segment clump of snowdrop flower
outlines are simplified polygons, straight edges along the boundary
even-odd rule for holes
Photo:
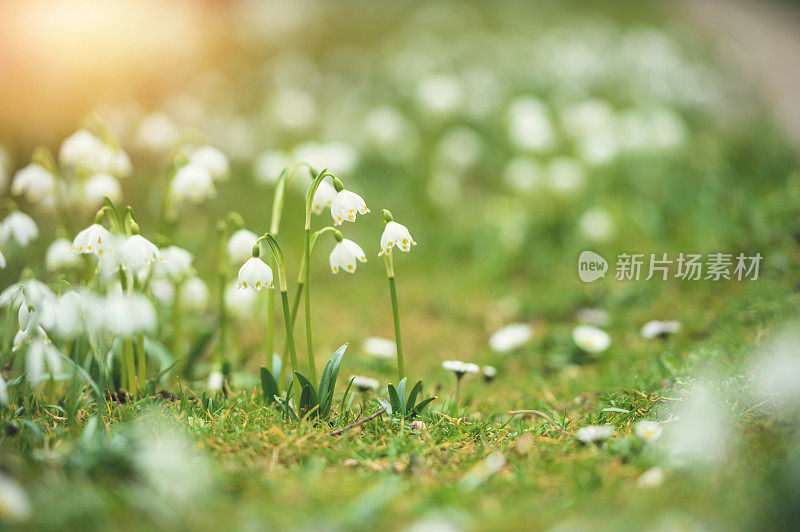
[[[369,392],[367,391],[377,390],[380,385],[379,381],[375,379],[369,377],[361,376],[351,376],[352,384],[356,389],[362,393]]]
[[[195,162],[190,162],[178,169],[170,184],[170,191],[171,197],[175,203],[180,204],[186,202],[198,204],[216,195],[216,191],[211,173],[205,166]]]
[[[487,365],[480,368],[484,379],[487,383],[494,381],[497,375],[497,369],[493,366]]]
[[[229,257],[235,263],[242,263],[246,261],[250,258],[253,247],[258,239],[258,235],[246,229],[242,228],[234,232],[228,240],[226,249]]]
[[[593,326],[587,325],[581,325],[574,328],[572,332],[572,338],[575,344],[585,353],[596,355],[608,349],[611,343],[611,337],[603,330]]]
[[[496,352],[509,352],[517,350],[527,343],[531,339],[533,332],[532,328],[527,324],[519,323],[506,326],[495,332],[489,339],[489,345],[492,350]]]
[[[362,346],[362,350],[367,354],[376,358],[387,359],[394,358],[396,355],[396,343],[388,339],[376,337],[369,337],[364,339]]]
[[[329,261],[332,272],[335,274],[341,269],[354,274],[358,262],[367,262],[366,256],[362,248],[352,240],[341,238],[341,235],[337,235],[337,242],[330,254]]]
[[[54,201],[57,183],[56,178],[52,173],[42,166],[36,163],[30,163],[15,174],[11,187],[11,195],[23,195],[25,199],[33,203],[40,203],[52,204]]]
[[[351,222],[355,222],[357,214],[365,215],[370,212],[365,202],[362,197],[352,191],[346,190],[341,182],[338,178],[333,178],[333,184],[337,194],[330,206],[332,217],[335,225],[340,225],[346,220]]]
[[[30,501],[26,492],[18,482],[12,478],[0,472],[0,520],[7,522],[19,522],[27,520],[32,513],[32,509]]]
[[[0,242],[5,243],[13,241],[22,247],[26,247],[31,241],[38,237],[39,231],[35,221],[28,215],[14,209],[0,224]]]
[[[247,260],[243,266],[239,270],[237,280],[237,288],[242,289],[250,288],[257,291],[274,288],[272,268],[259,258],[254,256]]]
[[[392,220],[386,223],[381,238],[381,249],[378,256],[388,255],[395,247],[405,252],[410,251],[412,245],[418,244],[413,240],[407,227]]]
[[[577,438],[583,445],[595,444],[599,445],[612,436],[615,432],[614,426],[609,425],[591,425],[580,428],[576,433]]]
[[[663,339],[681,330],[681,322],[676,320],[665,321],[653,320],[648,322],[642,327],[641,332],[642,337],[649,339],[658,337]]]
[[[651,421],[640,421],[635,426],[635,433],[643,442],[648,443],[654,442],[661,436],[663,429],[662,425],[659,423]]]

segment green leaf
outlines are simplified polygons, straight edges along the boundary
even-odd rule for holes
[[[436,399],[436,397],[435,396],[426,399],[422,401],[417,405],[413,408],[412,415],[415,416],[421,413],[429,403]]]
[[[145,337],[144,340],[145,352],[149,358],[156,361],[161,369],[175,363],[175,356],[161,343],[149,337]]]
[[[344,344],[338,349],[327,363],[320,380],[319,391],[320,416],[324,418],[329,415],[333,399],[333,395],[339,370],[343,356],[349,344]]]
[[[404,413],[402,408],[402,404],[396,391],[393,385],[390,383],[387,387],[388,394],[390,403],[394,412],[399,413]]]
[[[387,413],[390,417],[393,413],[393,410],[391,404],[387,401],[384,399],[378,396],[377,400],[381,406],[387,410]]]
[[[340,414],[343,418],[345,410],[349,410],[352,403],[353,397],[349,394],[352,384],[356,377],[351,377],[347,387],[345,390],[340,407]],[[348,398],[351,400],[348,402]]]
[[[401,406],[401,410],[404,414],[407,413],[406,408],[406,390],[405,392],[407,380],[405,377],[399,382],[397,391]]]
[[[622,409],[620,408],[611,407],[607,408],[604,408],[600,411],[606,412],[610,412],[624,414],[630,413],[630,410]]]
[[[316,390],[312,383],[304,376],[296,371],[295,375],[301,388],[300,410],[309,410],[319,404]]]
[[[280,397],[276,397],[276,401],[281,408],[284,414],[284,416],[288,417],[294,421],[297,421],[299,418],[297,414],[294,410],[284,398]]]
[[[279,395],[279,391],[277,383],[272,373],[265,367],[261,367],[260,373],[262,388],[262,392],[264,399],[267,404],[271,404],[275,402],[275,397]]]
[[[421,390],[423,385],[422,380],[419,380],[414,386],[411,391],[408,397],[406,404],[406,408],[408,412],[413,412],[416,402],[417,396]]]

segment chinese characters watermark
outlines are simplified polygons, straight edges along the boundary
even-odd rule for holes
[[[617,256],[614,279],[632,281],[657,279],[665,281],[671,278],[691,281],[708,280],[712,281],[729,280],[743,281],[747,280],[754,281],[758,279],[760,264],[763,258],[761,254],[748,255],[744,253],[735,254],[718,252],[707,254],[680,253],[676,255],[665,253],[623,253]],[[605,275],[609,267],[607,261],[601,256],[591,251],[585,251],[579,256],[578,271],[580,279],[585,282],[591,282]]]

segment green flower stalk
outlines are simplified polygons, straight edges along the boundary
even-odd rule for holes
[[[398,379],[401,382],[405,375],[398,302],[392,251],[395,247],[405,252],[410,251],[412,245],[417,245],[406,227],[394,221],[391,212],[383,208],[382,217],[384,229],[381,239],[381,250],[378,256],[383,256],[390,289],[390,296],[393,314],[397,355]]]

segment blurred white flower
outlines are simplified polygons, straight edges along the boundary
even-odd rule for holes
[[[388,106],[381,106],[373,109],[367,114],[364,120],[364,128],[365,142],[378,149],[387,158],[394,160],[405,160],[411,157],[416,151],[418,143],[418,135],[414,127],[409,121],[398,109]]]
[[[485,381],[490,382],[496,378],[497,374],[497,370],[494,366],[486,365],[481,368],[482,373]]]
[[[291,161],[285,153],[276,150],[272,150],[261,153],[257,156],[253,164],[253,174],[256,181],[265,184],[271,185],[276,183],[282,171],[290,165]]]
[[[272,269],[262,259],[255,257],[250,257],[239,270],[237,280],[237,288],[242,289],[251,288],[259,292],[262,288],[267,289],[274,288]]]
[[[9,400],[8,395],[7,385],[5,380],[0,373],[0,406],[4,406],[8,404]],[[1,508],[4,505],[0,502],[0,519],[3,517],[3,512]],[[2,500],[2,494],[0,494],[0,501]]]
[[[344,239],[336,244],[330,254],[329,259],[330,266],[333,273],[338,273],[339,269],[341,268],[348,272],[353,273],[356,269],[358,261],[367,262],[366,256],[362,248],[356,243],[348,239]]]
[[[800,334],[796,323],[787,327],[783,330],[759,352],[752,371],[754,388],[759,399],[773,402],[782,407],[793,409],[800,407],[800,350]]]
[[[593,326],[587,325],[581,325],[575,327],[572,331],[572,339],[579,348],[585,352],[591,354],[598,354],[608,349],[611,343],[611,337],[603,330]]]
[[[581,323],[602,327],[606,326],[611,322],[611,318],[608,312],[602,309],[584,307],[578,310],[576,314],[577,321]]]
[[[115,155],[114,150],[95,135],[87,130],[81,129],[71,135],[62,142],[58,157],[60,165],[67,167],[76,167],[90,171],[106,171],[111,168]]]
[[[407,227],[394,221],[390,221],[386,225],[382,234],[380,243],[381,249],[378,256],[389,254],[396,247],[405,252],[410,251],[412,245],[418,244],[413,240]]]
[[[1,472],[0,473],[0,520],[7,522],[18,522],[27,520],[30,516],[32,512],[31,504],[27,493],[17,481]]]
[[[139,124],[135,136],[136,143],[142,148],[157,152],[165,152],[173,146],[177,141],[180,135],[179,129],[168,116],[162,113],[151,113],[143,118]]]
[[[648,340],[657,337],[665,338],[670,335],[678,332],[681,328],[681,322],[676,320],[663,321],[657,320],[653,320],[644,324],[641,330],[641,335]]]
[[[656,466],[647,470],[638,477],[637,486],[641,488],[656,488],[662,485],[665,477],[663,469],[660,467]]]
[[[379,381],[375,379],[369,377],[361,376],[351,376],[352,381],[352,385],[358,390],[363,393],[372,390],[376,390],[380,385]]]
[[[60,295],[54,307],[54,330],[56,334],[62,338],[72,338],[80,332],[84,324],[86,302],[84,296],[80,293],[73,290],[69,290]]]
[[[22,247],[26,247],[32,240],[38,237],[39,231],[35,222],[31,217],[24,213],[15,210],[9,214],[0,225],[0,243],[5,244],[13,240]]]
[[[227,243],[227,253],[232,262],[236,264],[243,263],[251,258],[253,247],[260,236],[246,229],[239,229],[232,234]]]
[[[244,319],[252,316],[256,300],[256,292],[252,290],[242,290],[238,288],[236,283],[232,283],[226,288],[225,295],[225,301],[226,309],[230,314],[238,319]]]
[[[610,437],[615,433],[614,427],[610,425],[589,425],[579,429],[576,433],[577,439],[582,443],[587,445],[593,443],[597,444],[601,443]]]
[[[211,174],[206,167],[194,162],[190,162],[182,167],[177,171],[170,184],[170,190],[173,200],[180,204],[187,200],[191,203],[198,204],[207,199],[216,196],[216,191]]]
[[[224,382],[224,376],[221,371],[216,370],[212,370],[209,375],[208,379],[207,384],[209,391],[216,392],[221,390],[223,386]]]
[[[155,329],[157,321],[156,313],[151,301],[141,294],[133,293],[129,294],[112,294],[105,298],[102,305],[103,319],[103,324],[108,331],[117,336],[130,337],[140,332],[150,332]]]
[[[208,302],[209,292],[207,285],[204,281],[197,277],[191,277],[182,284],[180,295],[180,300],[183,307],[190,310],[201,310],[205,308]]]
[[[56,177],[45,168],[35,163],[31,163],[17,172],[14,177],[11,187],[11,195],[24,195],[25,199],[33,203],[39,202],[53,204],[55,199],[56,185],[57,187]]]
[[[506,459],[502,453],[495,451],[482,460],[478,462],[465,474],[459,479],[458,486],[461,491],[469,491],[474,489],[488,481],[492,476],[500,472],[506,464]]]
[[[0,269],[4,269],[6,266],[6,260],[1,251],[0,253]]]
[[[71,253],[72,244],[68,239],[60,238],[53,241],[48,248],[45,257],[45,265],[49,271],[55,271],[75,267],[80,265],[81,261],[80,257],[76,253]]]
[[[416,89],[416,100],[418,105],[423,112],[439,117],[446,117],[454,114],[460,110],[463,105],[464,96],[462,84],[456,77],[447,75],[436,75],[424,79],[419,82]]]
[[[569,195],[583,188],[585,181],[585,174],[582,166],[574,159],[567,157],[557,157],[551,161],[547,166],[545,172],[548,177],[548,183],[551,190],[555,193],[561,195]]]
[[[112,244],[113,239],[111,233],[101,225],[95,223],[78,233],[73,241],[71,251],[81,254],[86,254],[93,253],[99,256],[108,255],[113,251]]]
[[[122,199],[122,189],[118,179],[107,173],[98,173],[87,179],[82,188],[83,194],[81,198],[83,204],[89,206],[97,206],[102,205],[106,196],[116,203]]]
[[[440,139],[436,148],[436,155],[440,163],[446,167],[461,170],[468,169],[475,166],[480,160],[484,146],[483,138],[474,129],[464,126],[453,126]]]
[[[661,436],[663,429],[662,425],[658,422],[646,421],[640,421],[635,426],[635,433],[641,440],[647,443],[650,443],[656,440]]]
[[[12,351],[17,351],[22,348],[29,345],[35,341],[40,341],[46,343],[51,342],[45,330],[41,326],[35,325],[22,329],[22,328],[16,333],[12,343]]]
[[[707,384],[698,382],[688,389],[684,401],[677,406],[673,414],[678,420],[664,427],[662,441],[669,457],[678,465],[711,465],[721,462],[727,454],[733,432],[728,414],[719,396],[710,390]]]
[[[230,175],[230,164],[226,155],[216,148],[209,145],[205,145],[189,150],[187,154],[189,158],[190,163],[197,164],[207,169],[214,181],[225,181]]]
[[[312,126],[318,115],[317,103],[313,96],[304,90],[293,88],[282,88],[276,93],[272,99],[270,107],[273,115],[282,126],[288,129],[294,129],[298,130],[305,129]]]
[[[63,364],[61,353],[53,346],[51,342],[37,338],[32,340],[26,354],[26,363],[25,367],[28,379],[34,387],[39,385],[48,374],[55,378],[61,373]]]
[[[174,297],[175,288],[172,282],[166,279],[153,279],[150,284],[150,288],[153,295],[159,302],[166,305],[172,302]]]
[[[539,188],[542,184],[542,170],[540,165],[535,160],[521,155],[510,160],[504,167],[502,174],[504,183],[513,191],[522,193],[526,193]]]
[[[442,362],[442,367],[447,370],[454,372],[459,379],[468,373],[476,373],[480,371],[480,367],[473,363],[466,363],[462,361],[454,360],[447,360]]]
[[[193,257],[191,253],[184,249],[177,246],[169,246],[160,250],[163,261],[157,261],[154,265],[154,273],[158,276],[165,276],[175,282],[179,281],[187,277],[193,273],[192,265]]]
[[[355,222],[357,213],[363,215],[370,212],[361,196],[351,191],[345,189],[337,193],[330,206],[331,215],[335,225],[341,225],[344,220]]]
[[[132,163],[128,154],[123,149],[117,149],[113,157],[109,171],[114,176],[121,178],[127,177],[132,173],[133,169]]]
[[[516,148],[521,150],[540,151],[547,150],[553,147],[556,141],[555,134],[549,111],[545,103],[535,97],[525,96],[512,101],[507,114],[508,128],[508,134],[512,143]]]
[[[157,246],[144,237],[139,234],[132,235],[123,243],[118,252],[123,268],[138,272],[156,262],[165,262]]]
[[[396,355],[396,344],[394,341],[377,337],[368,337],[363,341],[362,350],[368,355],[384,359],[394,358]]]
[[[315,193],[312,203],[312,211],[316,214],[321,214],[326,207],[331,207],[333,202],[337,197],[337,193],[333,185],[326,180],[320,181],[320,183]]]
[[[489,339],[489,345],[492,350],[498,352],[510,352],[518,349],[528,342],[531,338],[533,334],[533,329],[527,324],[519,323],[506,326],[495,332]]]
[[[330,173],[337,175],[349,175],[353,173],[358,163],[358,153],[352,145],[342,142],[331,142],[327,143],[305,143],[296,147],[293,152],[295,160],[304,162],[309,164],[318,171],[322,169],[327,168]]]
[[[594,207],[584,212],[578,220],[578,226],[582,235],[590,240],[597,242],[607,241],[613,233],[614,229],[614,224],[610,215],[605,209],[598,207]]]

